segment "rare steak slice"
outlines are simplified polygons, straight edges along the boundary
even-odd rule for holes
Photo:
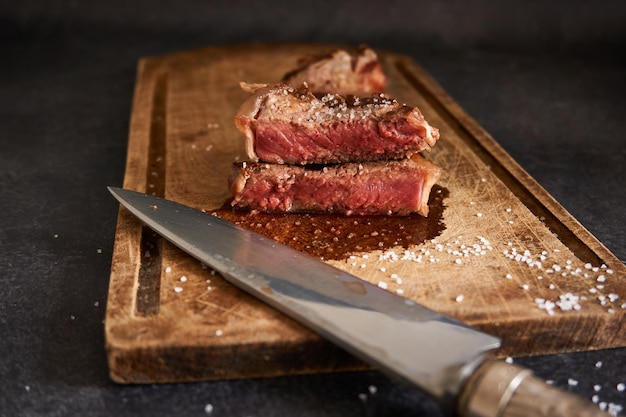
[[[247,155],[251,161],[261,161],[282,164],[322,164],[401,159],[421,151],[430,149],[439,138],[439,131],[427,122],[419,109],[405,105],[380,93],[364,98],[334,94],[327,94],[318,99],[305,85],[295,88],[283,83],[271,85],[242,83],[242,88],[252,93],[251,97],[242,104],[235,117],[235,125],[245,135]]]
[[[441,168],[417,154],[404,160],[340,164],[321,167],[273,164],[265,163],[235,163],[229,180],[229,184],[233,197],[231,204],[237,209],[246,209],[267,212],[323,212],[350,215],[408,215],[414,212],[427,217],[429,195],[432,187],[441,175]]]
[[[298,62],[298,68],[284,75],[283,82],[295,87],[307,82],[309,89],[316,93],[330,93],[359,95],[383,92],[386,84],[386,76],[382,68],[377,55],[372,49],[366,46],[362,46],[357,49],[349,51],[338,49],[328,54],[318,55],[311,55],[301,58]]]

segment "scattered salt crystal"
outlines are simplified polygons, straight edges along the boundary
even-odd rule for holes
[[[462,302],[464,300],[464,296],[462,295],[458,295],[455,299],[456,302]]]
[[[594,388],[593,386],[595,392],[599,392],[601,389],[602,388],[601,385],[597,384],[595,386],[594,384]]]
[[[591,397],[592,402],[596,404],[600,403],[599,402],[599,395],[596,394]]]
[[[58,234],[54,234],[54,238],[58,238],[60,236]]]
[[[388,285],[387,283],[383,281],[379,281],[378,286],[378,287],[383,289],[387,289]]]
[[[576,386],[578,385],[578,381],[572,378],[569,378],[568,381],[568,385],[572,386]]]
[[[455,261],[455,263],[459,265],[462,264],[462,260],[459,258],[458,257]]]
[[[608,406],[608,413],[613,416],[617,416],[619,414],[623,411],[623,407],[621,405],[612,403],[609,403]]]
[[[622,383],[618,383],[616,388],[619,392],[623,392],[626,388],[626,384]]]
[[[204,408],[204,412],[207,414],[211,414],[212,413],[214,408],[212,404],[208,403],[210,404],[206,404]]]
[[[98,307],[99,306],[99,302],[97,301],[95,301],[94,304],[95,307]]]
[[[102,253],[102,249],[98,248],[97,251],[98,254],[101,254]]]
[[[512,274],[508,273],[507,273],[505,277],[507,279],[511,279],[513,278]]]
[[[367,400],[367,395],[364,393],[359,393],[358,396],[359,399],[364,402]]]
[[[484,215],[480,212],[479,212],[475,215],[478,217],[482,217]]]
[[[606,280],[606,279],[605,275],[600,275],[597,277],[597,281],[600,282],[605,282]]]
[[[218,336],[218,337],[223,335],[223,330],[219,329],[218,328],[215,332],[215,335]]]
[[[376,394],[377,390],[377,387],[374,385],[370,385],[368,388],[368,390],[370,393],[371,394]]]
[[[513,358],[511,357],[507,357],[506,359],[505,357],[505,362],[511,364],[514,362]]]
[[[597,363],[596,361],[595,367],[597,368],[601,368],[603,366],[603,362],[602,361],[598,361]]]
[[[404,294],[404,290],[400,288],[401,289],[397,289],[396,292],[399,296],[400,295]]]
[[[30,391],[30,386],[29,385],[25,385],[25,388],[24,386],[25,391],[28,391],[26,392]]]
[[[178,293],[182,292],[183,290],[183,288],[178,286],[176,286],[175,288],[174,286],[174,291]]]
[[[528,284],[524,284],[523,286],[522,284],[522,289],[524,290],[528,290],[530,288]]]
[[[188,278],[184,275],[179,278],[180,282],[186,282]]]
[[[165,272],[168,273],[170,273],[172,270],[172,268],[168,266],[168,267],[165,268]]]

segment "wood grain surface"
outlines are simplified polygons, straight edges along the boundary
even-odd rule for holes
[[[124,188],[150,193],[217,214],[310,253],[338,267],[434,309],[503,338],[499,356],[520,356],[626,346],[626,295],[626,267],[502,150],[501,146],[458,106],[422,68],[406,56],[378,51],[389,80],[387,93],[410,105],[418,106],[432,125],[441,129],[441,140],[425,157],[445,169],[433,194],[430,218],[343,218],[335,216],[292,215],[287,217],[233,213],[224,208],[230,197],[226,181],[233,160],[245,160],[244,139],[234,126],[233,115],[248,95],[239,88],[239,82],[275,82],[296,65],[297,58],[310,53],[330,51],[333,45],[246,45],[209,48],[144,59],[139,64],[130,130]],[[124,209],[119,213],[106,314],[106,345],[111,377],[126,384],[240,378],[359,369],[367,366],[286,317],[233,287],[212,271],[146,229]]]

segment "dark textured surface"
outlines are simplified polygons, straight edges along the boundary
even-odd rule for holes
[[[0,5],[0,286],[0,416],[137,415],[206,415],[204,405],[213,404],[213,416],[269,416],[278,415],[395,416],[438,415],[435,406],[416,392],[373,372],[152,386],[118,386],[108,380],[102,327],[118,204],[107,193],[105,185],[122,185],[130,110],[137,61],[140,57],[217,44],[298,41],[362,43],[410,55],[433,75],[462,107],[495,137],[510,154],[618,257],[625,261],[626,151],[623,144],[626,127],[626,9],[617,2],[528,2],[496,7],[489,1],[403,2],[310,2],[300,8],[296,3],[178,1],[113,1],[91,4],[75,1],[46,2],[30,0]],[[606,351],[517,359],[557,385],[588,398],[598,394],[599,400],[626,406],[626,392],[617,390],[617,383],[626,383],[626,348]]]

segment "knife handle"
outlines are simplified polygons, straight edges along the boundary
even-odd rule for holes
[[[570,417],[578,416],[583,417],[599,416],[608,417],[609,415],[601,411],[597,405],[545,383],[540,379],[532,375],[532,372],[528,369],[506,363],[502,361],[489,361],[484,364],[469,378],[459,398],[459,416],[466,417]]]

